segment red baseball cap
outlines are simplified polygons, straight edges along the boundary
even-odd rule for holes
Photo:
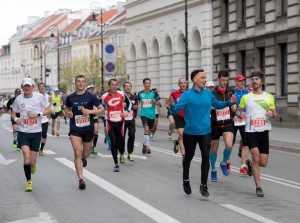
[[[239,74],[237,76],[236,74],[235,80],[240,81],[246,80],[247,79],[243,76],[245,75]]]

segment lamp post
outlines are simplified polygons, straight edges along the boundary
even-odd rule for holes
[[[189,63],[188,59],[189,55],[188,48],[188,15],[187,4],[187,0],[185,0],[185,37],[183,41],[185,42],[185,71],[187,83],[188,83],[188,75],[189,77],[188,70]]]
[[[57,44],[57,73],[58,87],[60,91],[60,71],[59,56],[59,30],[57,25],[54,24],[49,27],[49,31],[50,29],[52,33],[51,32],[50,38],[56,38]],[[56,31],[56,37],[54,34],[54,28]]]
[[[40,60],[40,79],[42,83],[43,81],[43,62],[42,58],[43,60],[42,51],[42,44],[40,40],[40,47],[37,45],[34,46],[34,50],[39,53],[38,54],[38,56],[37,54],[38,58],[36,58]]]
[[[101,58],[100,56],[101,64],[101,91],[103,94],[104,90],[104,71],[103,54],[103,14],[101,6],[101,4],[97,2],[92,2],[91,5],[91,10],[93,11],[92,20],[93,21],[97,21],[95,12],[99,10],[100,10],[100,34],[101,42],[100,40],[101,54]]]

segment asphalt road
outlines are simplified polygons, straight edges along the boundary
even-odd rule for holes
[[[11,148],[12,138],[11,125],[7,115],[0,119],[1,144],[0,149],[0,222],[145,222],[269,222],[299,222],[300,214],[300,181],[299,154],[280,151],[271,151],[268,168],[262,168],[262,185],[265,195],[264,199],[255,196],[255,186],[252,178],[239,175],[239,159],[237,155],[237,147],[235,146],[231,157],[232,171],[230,176],[226,177],[218,170],[218,182],[209,182],[208,186],[210,194],[209,198],[204,198],[199,194],[201,156],[198,148],[191,166],[190,176],[192,189],[192,194],[189,196],[184,193],[182,187],[182,177],[181,156],[173,153],[173,143],[168,141],[166,132],[158,131],[154,137],[155,141],[151,142],[152,154],[147,156],[142,154],[143,130],[137,127],[135,152],[135,161],[131,162],[126,159],[126,163],[122,165],[120,173],[113,173],[113,161],[107,147],[103,142],[103,135],[100,135],[97,148],[99,154],[90,158],[84,173],[87,185],[87,189],[81,192],[78,188],[78,180],[74,169],[72,148],[68,136],[68,125],[62,124],[61,137],[52,137],[49,133],[44,157],[38,157],[36,174],[32,176],[33,186],[33,193],[24,193],[25,181],[23,167],[22,154]],[[222,149],[219,150],[218,162],[222,157]],[[104,132],[101,126],[100,133]],[[223,148],[222,142],[219,148]]]

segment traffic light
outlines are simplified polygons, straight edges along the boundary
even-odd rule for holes
[[[45,73],[46,77],[49,77],[50,73],[51,73],[51,69],[49,68],[45,68]]]

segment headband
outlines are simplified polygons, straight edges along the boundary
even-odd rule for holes
[[[192,82],[193,80],[193,84],[194,83],[199,79],[201,75],[205,75],[205,72],[201,72],[197,74],[193,77]]]

